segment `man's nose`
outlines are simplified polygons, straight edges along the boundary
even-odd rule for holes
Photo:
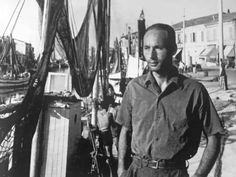
[[[156,59],[157,58],[157,54],[154,47],[153,49],[152,47],[151,53],[151,57],[152,59]]]

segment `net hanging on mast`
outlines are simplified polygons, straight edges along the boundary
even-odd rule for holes
[[[105,13],[104,9],[105,5],[105,0],[90,0],[88,6],[87,12],[79,32],[72,40],[72,36],[66,10],[62,13],[62,17],[60,19],[58,29],[58,33],[64,47],[70,67],[71,71],[72,79],[73,86],[81,97],[86,97],[91,93],[97,70],[98,70],[98,66],[102,59],[104,54],[105,46],[104,40],[105,24],[105,19],[104,21]]]

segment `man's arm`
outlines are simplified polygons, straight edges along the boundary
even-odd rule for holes
[[[208,137],[208,142],[203,154],[199,165],[193,177],[207,177],[208,174],[212,168],[215,162],[220,151],[221,144],[220,142],[221,138],[220,134],[216,134]]]
[[[123,172],[124,172],[125,168],[125,158],[127,151],[127,140],[128,132],[128,128],[124,126],[122,126],[119,139],[119,149],[118,154],[119,152],[118,159],[118,167],[117,174],[118,172],[118,177],[120,177]]]

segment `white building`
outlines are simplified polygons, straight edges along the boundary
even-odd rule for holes
[[[185,27],[183,30],[183,22],[172,25],[176,32],[176,39],[178,47],[178,52],[182,50],[182,60],[188,65],[198,63],[204,65],[209,65],[211,64],[216,65],[218,62],[218,45],[219,35],[218,18],[218,14],[211,15],[188,20],[185,21]],[[235,62],[235,53],[236,47],[235,49],[236,37],[236,12],[231,13],[229,12],[223,14],[223,23],[224,45],[224,57],[228,63],[230,61]],[[183,33],[185,33],[185,43],[183,43]]]

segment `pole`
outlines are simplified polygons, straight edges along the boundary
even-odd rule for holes
[[[186,65],[186,52],[185,47],[186,49],[185,44],[185,40],[186,42],[185,35],[185,7],[184,9],[183,22],[183,60]]]
[[[145,24],[145,19],[143,10],[142,9],[140,16],[138,20],[138,75],[139,76],[140,73],[141,75],[140,71],[140,67],[141,67],[141,71],[143,71],[143,61],[139,61],[142,60],[143,60],[143,39],[146,27]]]
[[[129,55],[131,54],[131,28],[132,27],[128,26],[128,57],[129,59]]]
[[[92,100],[92,106],[91,121],[91,125],[94,127],[98,126],[97,125],[97,105],[98,97],[99,77],[99,70],[98,70],[96,75],[95,77],[94,86],[93,84],[92,98],[93,102]]]
[[[223,1],[221,0],[217,1],[219,2],[219,69],[220,83],[224,84],[223,85],[224,90],[227,90],[228,89],[227,82],[227,77],[225,69],[224,58],[224,53],[223,49],[224,43],[223,26]]]
[[[13,75],[13,68],[14,70],[13,63],[13,46],[14,44],[13,43],[12,34],[10,34],[10,52],[9,50],[10,58],[10,67],[11,67],[10,72],[10,76],[12,79]]]
[[[224,38],[223,35],[223,27],[222,12],[222,0],[219,0],[219,55],[220,59],[224,60],[222,59],[224,59],[223,48],[224,43],[223,38]],[[221,65],[221,60],[219,62]]]
[[[106,73],[105,80],[106,78],[105,83],[105,88],[108,89],[108,84],[109,86],[108,80],[110,72],[110,65],[109,61],[110,49],[110,10],[111,12],[110,5],[110,0],[107,0],[106,16]]]

